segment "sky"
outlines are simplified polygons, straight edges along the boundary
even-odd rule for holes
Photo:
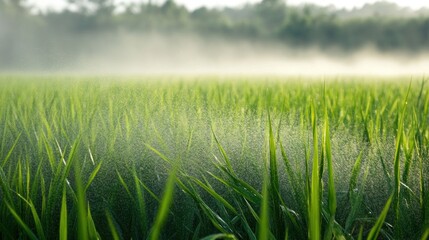
[[[202,6],[211,7],[222,7],[226,6],[231,7],[235,7],[244,5],[246,3],[256,3],[262,0],[175,0],[175,2],[184,5],[190,9],[195,9]],[[288,4],[295,5],[306,3],[312,3],[323,6],[333,5],[339,8],[344,8],[351,9],[355,7],[360,7],[367,3],[377,2],[379,0],[287,0]],[[38,7],[43,10],[50,9],[55,9],[57,10],[62,8],[66,5],[64,0],[27,0],[30,4]],[[408,7],[415,9],[419,9],[423,7],[429,7],[429,0],[390,0],[390,2],[394,2],[401,6]],[[142,0],[114,0],[117,2],[138,2]],[[162,2],[165,0],[151,0],[154,2]]]

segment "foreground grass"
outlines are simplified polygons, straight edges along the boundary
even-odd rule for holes
[[[146,78],[112,79],[81,77],[36,77],[2,76],[0,82],[0,199],[0,230],[2,239],[147,239],[362,239],[424,239],[428,237],[429,227],[428,159],[429,153],[429,89],[420,80],[399,79],[395,80],[371,79],[330,79],[323,81],[300,79],[215,79]]]

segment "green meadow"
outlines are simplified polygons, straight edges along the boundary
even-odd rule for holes
[[[0,239],[310,239],[427,239],[429,235],[429,88],[423,77],[375,78],[367,77],[330,77],[322,78],[276,77],[172,77],[164,76],[127,77],[45,76],[7,75],[0,76]]]

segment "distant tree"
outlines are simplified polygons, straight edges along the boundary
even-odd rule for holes
[[[25,1],[26,0],[0,0],[0,12],[8,13],[13,14],[22,14],[26,13],[26,9],[24,5]]]
[[[282,0],[263,0],[262,3],[265,4],[276,4],[283,3]]]
[[[283,1],[279,0],[263,0],[261,3],[256,5],[256,10],[255,15],[257,18],[256,20],[264,35],[275,35],[280,29],[284,22],[286,18],[286,5]]]
[[[79,12],[83,12],[85,13],[96,10],[95,11],[95,12],[102,13],[106,13],[111,14],[113,11],[115,7],[114,0],[67,0],[68,3],[78,9]]]

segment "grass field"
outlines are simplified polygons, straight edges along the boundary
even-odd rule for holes
[[[346,77],[326,78],[166,77],[70,77],[2,75],[0,79],[0,239],[301,239],[427,239],[429,232],[429,89],[422,78],[400,78],[394,79]]]

